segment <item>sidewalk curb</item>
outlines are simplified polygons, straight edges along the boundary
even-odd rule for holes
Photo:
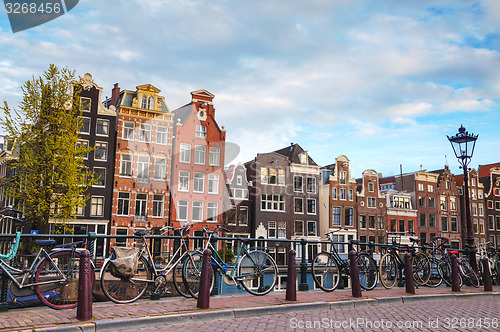
[[[482,292],[478,293],[420,295],[380,298],[370,298],[358,300],[344,300],[333,302],[318,302],[285,304],[276,306],[210,311],[181,314],[175,314],[160,316],[150,316],[134,318],[106,320],[48,328],[33,329],[33,331],[40,332],[47,332],[51,331],[58,332],[79,332],[86,331],[90,332],[103,331],[114,331],[125,328],[130,329],[135,329],[147,327],[159,326],[167,324],[192,323],[215,320],[253,317],[274,314],[283,314],[295,312],[322,310],[332,310],[353,307],[373,306],[397,303],[407,303],[431,301],[450,299],[462,299],[480,297],[500,297],[500,292]]]

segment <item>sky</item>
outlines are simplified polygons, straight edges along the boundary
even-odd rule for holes
[[[136,86],[149,83],[160,89],[170,109],[175,109],[190,102],[190,91],[205,89],[215,95],[216,121],[227,129],[227,141],[240,146],[240,154],[227,164],[250,161],[259,153],[271,152],[297,142],[321,166],[333,163],[341,154],[350,159],[351,176],[358,179],[364,170],[373,169],[385,176],[399,174],[401,165],[404,172],[442,169],[447,163],[455,174],[462,173],[446,135],[455,135],[462,124],[470,133],[479,134],[471,167],[500,161],[500,18],[500,0],[450,0],[428,1],[381,0],[235,1],[154,0],[100,1],[80,0],[76,7],[57,19],[21,32],[13,33],[5,10],[0,6],[0,101],[15,107],[22,98],[21,88],[24,82],[43,73],[51,63],[74,70],[79,77],[90,72],[96,83],[104,88],[103,97],[110,96],[114,82],[122,89],[135,90]]]

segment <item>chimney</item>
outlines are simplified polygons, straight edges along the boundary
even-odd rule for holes
[[[120,87],[119,89],[118,83],[115,83],[113,88],[112,91],[111,101],[111,105],[116,106],[120,92]]]

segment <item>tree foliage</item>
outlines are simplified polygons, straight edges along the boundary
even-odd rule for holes
[[[25,82],[22,88],[23,98],[17,109],[11,109],[5,101],[1,108],[4,113],[3,126],[13,143],[13,161],[11,165],[14,171],[12,176],[5,182],[6,195],[16,198],[16,207],[24,211],[26,220],[31,221],[40,232],[47,232],[50,219],[61,223],[75,218],[76,208],[84,206],[86,198],[84,196],[86,188],[92,184],[92,174],[83,164],[83,156],[89,152],[89,148],[78,144],[78,134],[82,125],[80,116],[82,109],[79,96],[82,87],[75,80],[74,72],[66,68],[61,69],[51,64],[43,75]]]

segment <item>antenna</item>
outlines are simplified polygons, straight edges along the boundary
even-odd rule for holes
[[[445,165],[448,166],[449,166],[447,158],[447,155],[445,155]]]

